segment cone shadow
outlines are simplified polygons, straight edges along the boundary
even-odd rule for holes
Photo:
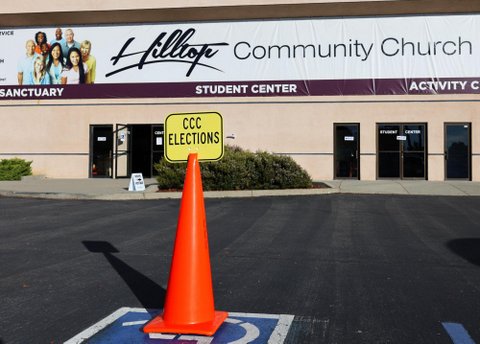
[[[163,308],[166,290],[165,289],[152,280],[130,266],[120,259],[113,255],[113,253],[120,253],[111,243],[104,241],[81,241],[90,253],[102,253],[110,264],[127,285],[145,309],[158,309]]]
[[[473,264],[480,266],[480,238],[463,238],[461,239],[457,239],[447,242],[446,246],[453,252],[464,259]]]

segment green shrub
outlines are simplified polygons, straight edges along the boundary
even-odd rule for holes
[[[175,190],[182,189],[184,181],[186,169],[186,163],[167,163],[166,159],[162,159],[159,163],[155,164],[155,168],[158,173],[157,180],[159,189],[166,190],[172,189]]]
[[[10,159],[4,159],[0,160],[0,180],[20,180],[22,176],[32,175],[31,165],[32,161],[26,161],[22,159],[16,158]]]
[[[302,188],[308,188],[312,187],[312,182],[311,178],[306,171],[299,166],[293,159],[287,156],[279,156],[264,152],[253,153],[242,149],[238,147],[226,146],[224,156],[220,161],[214,162],[206,162],[201,164],[201,171],[204,190],[238,190]],[[160,189],[182,189],[185,176],[186,164],[172,164],[162,159],[155,167],[158,173],[157,180]]]

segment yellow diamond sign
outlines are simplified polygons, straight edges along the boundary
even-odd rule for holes
[[[186,113],[170,114],[166,119],[164,125],[165,132],[164,155],[168,162],[187,162],[189,153],[198,153],[198,161],[217,161],[221,159],[224,153],[223,128],[223,120],[221,115],[216,112],[203,112],[199,113]]]

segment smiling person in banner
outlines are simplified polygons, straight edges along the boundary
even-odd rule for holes
[[[62,72],[61,77],[61,84],[85,84],[86,76],[88,72],[88,67],[86,63],[82,62],[81,57],[81,51],[77,48],[74,47],[69,50],[67,59],[66,64],[66,69]]]
[[[40,54],[44,59],[46,63],[49,56],[50,49],[50,45],[48,43],[44,42],[40,44],[40,50],[41,52]]]
[[[62,45],[62,46],[65,45],[65,38],[63,38],[63,33],[61,28],[56,28],[55,33],[55,39],[54,39],[50,41],[50,45],[53,46],[53,44],[58,43]]]
[[[45,65],[45,61],[43,57],[39,55],[36,55],[38,56],[34,59],[33,68],[32,72],[29,75],[27,81],[26,79],[26,84],[31,85],[49,85],[50,83],[50,77],[48,73],[46,71]]]
[[[88,72],[86,76],[85,83],[88,84],[92,84],[95,82],[96,72],[96,60],[94,56],[90,55],[91,49],[91,42],[87,40],[84,40],[81,44],[81,48],[80,48],[82,56],[82,61],[86,64],[88,68]]]
[[[69,29],[65,30],[65,42],[63,46],[62,47],[63,55],[64,53],[64,58],[67,59],[67,54],[68,56],[70,48],[75,48],[80,49],[80,43],[74,40],[74,33],[72,29]]]
[[[32,40],[27,40],[25,45],[26,51],[26,56],[21,58],[18,62],[17,70],[17,74],[18,84],[21,85],[26,84],[27,79],[32,72],[33,68],[33,62],[35,57],[38,56],[35,52],[35,42]]]
[[[45,33],[40,31],[35,34],[35,40],[36,44],[35,49],[35,53],[39,54],[40,55],[47,55],[50,48],[50,46],[47,42],[47,37]]]
[[[50,77],[51,84],[61,84],[61,76],[62,72],[65,67],[63,61],[63,55],[61,45],[58,43],[54,43],[51,47],[48,57],[47,62],[48,60],[46,69]]]

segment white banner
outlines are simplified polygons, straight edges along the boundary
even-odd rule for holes
[[[150,97],[153,92],[144,84],[172,85],[171,95],[165,91],[160,96],[201,96],[365,94],[430,93],[477,93],[480,86],[477,79],[480,75],[480,15],[446,15],[442,16],[281,20],[234,22],[156,24],[61,28],[62,65],[54,73],[48,61],[55,59],[52,40],[55,39],[57,28],[0,29],[0,43],[3,48],[0,54],[0,98],[9,99],[13,98],[72,97],[72,93],[62,84],[96,84],[90,89],[81,88],[80,97],[100,97],[131,96],[124,84],[140,84]],[[71,38],[80,51],[83,42],[89,51],[82,77],[75,63],[75,53],[69,56],[65,39]],[[45,62],[43,69],[51,76],[42,78],[41,62],[35,69],[33,60],[43,54]],[[41,91],[30,86],[36,84],[52,85]],[[114,85],[110,94],[100,84]],[[43,44],[38,37],[47,36],[47,44]],[[36,53],[29,52],[29,44],[34,46]],[[1,87],[18,85],[20,81],[26,87]]]

